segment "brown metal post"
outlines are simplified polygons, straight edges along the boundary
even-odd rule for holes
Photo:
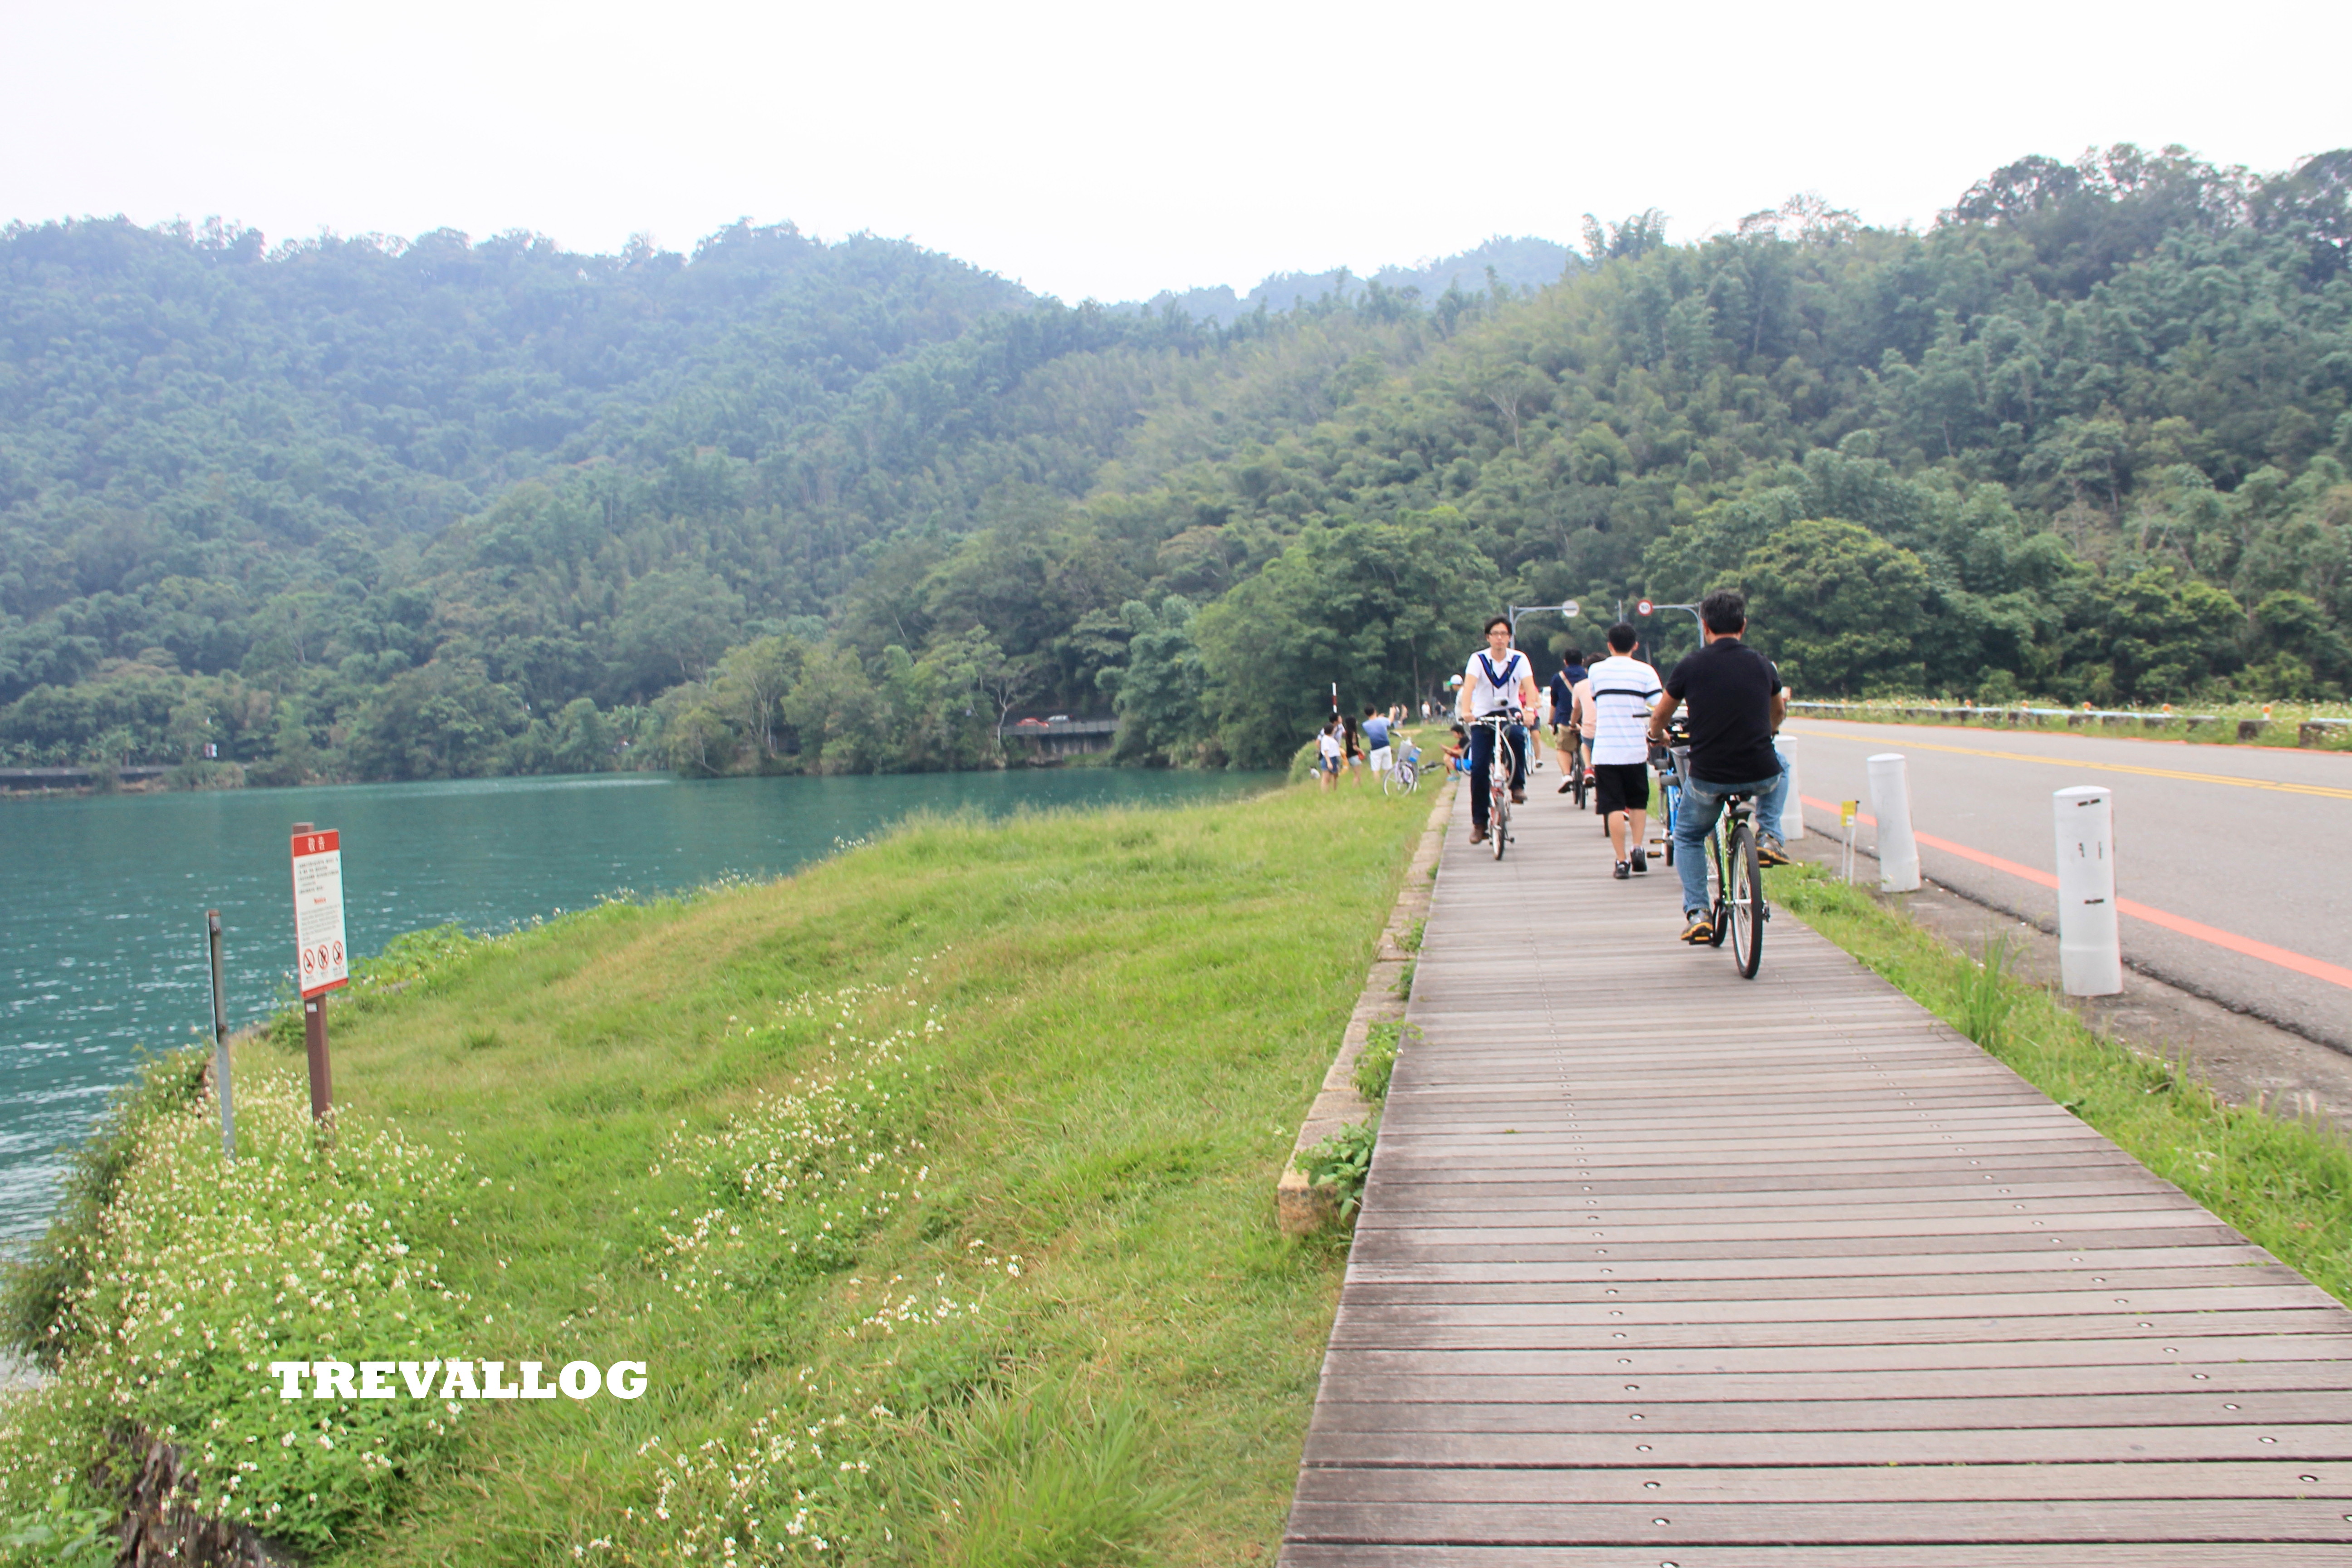
[[[305,1038],[310,1102],[314,1121],[326,1122],[331,1116],[331,1075],[326,1015],[326,994],[303,1000]],[[298,836],[313,831],[314,824],[298,821],[291,831]]]
[[[330,1119],[331,1109],[331,1088],[326,1011],[326,995],[322,994],[304,1001],[305,1037],[311,1106],[314,1121],[324,1121]]]

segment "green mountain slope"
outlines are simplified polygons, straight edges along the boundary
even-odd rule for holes
[[[320,245],[239,258],[235,236],[143,235],[114,225],[10,232],[0,615],[0,745],[14,761],[194,759],[207,743],[252,780],[661,763],[698,770],[989,765],[1014,711],[1119,711],[1129,754],[1265,763],[1285,757],[1335,682],[1350,704],[1429,692],[1497,600],[1681,598],[1734,582],[1756,598],[1759,636],[1809,694],[1917,689],[2113,702],[2332,694],[2352,678],[2344,581],[2352,542],[2352,152],[2266,177],[2122,146],[2071,164],[2030,158],[1987,177],[1927,233],[1874,231],[1814,200],[1753,216],[1736,233],[1675,247],[1654,212],[1588,230],[1584,266],[1548,289],[1418,297],[1383,287],[1218,323],[1057,305],[910,247],[739,227],[683,258],[575,258],[530,242]]]

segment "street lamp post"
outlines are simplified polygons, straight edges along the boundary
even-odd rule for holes
[[[1577,601],[1570,600],[1556,605],[1508,605],[1507,609],[1515,647],[1517,620],[1525,615],[1534,613],[1559,613],[1566,619],[1573,620],[1580,614],[1580,607]]]

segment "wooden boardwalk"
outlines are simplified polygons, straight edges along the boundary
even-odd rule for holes
[[[1790,916],[1769,926],[1760,977],[1738,980],[1727,952],[1680,948],[1673,872],[1615,883],[1594,817],[1575,813],[1538,778],[1506,861],[1468,847],[1466,808],[1451,826],[1408,1016],[1422,1031],[1396,1068],[1281,1556],[1292,1568],[1727,1568],[1730,1564],[1864,1568],[2279,1568],[2352,1565],[2352,1315]]]

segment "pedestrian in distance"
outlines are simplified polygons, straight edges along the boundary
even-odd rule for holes
[[[1744,595],[1736,591],[1721,589],[1706,596],[1700,606],[1703,647],[1679,662],[1668,677],[1647,725],[1647,739],[1663,743],[1677,707],[1688,703],[1689,763],[1674,829],[1676,868],[1682,883],[1685,942],[1706,943],[1714,936],[1706,884],[1706,843],[1729,795],[1741,793],[1755,797],[1758,858],[1766,867],[1790,863],[1778,834],[1788,789],[1788,773],[1772,742],[1787,712],[1787,694],[1776,665],[1743,642],[1747,621]]]
[[[1365,750],[1360,727],[1354,716],[1349,715],[1342,719],[1342,737],[1344,751],[1343,782],[1354,783],[1357,779],[1359,771],[1365,763]]]
[[[1334,788],[1344,757],[1344,746],[1340,735],[1340,721],[1335,717],[1323,726],[1317,737],[1319,788],[1327,793]]]
[[[1549,721],[1553,733],[1555,752],[1563,779],[1556,793],[1570,794],[1577,778],[1576,769],[1580,766],[1581,731],[1576,688],[1588,678],[1581,650],[1572,647],[1563,652],[1561,668],[1553,677],[1548,687]]]
[[[1456,723],[1450,727],[1450,738],[1443,749],[1448,773],[1468,773],[1469,738],[1464,725]]]
[[[1362,723],[1362,741],[1367,749],[1370,771],[1372,782],[1377,784],[1392,765],[1391,736],[1392,721],[1372,706],[1367,706]]]
[[[1590,668],[1585,692],[1594,716],[1590,753],[1596,788],[1596,807],[1605,817],[1616,879],[1647,872],[1646,818],[1650,790],[1649,749],[1644,731],[1663,689],[1654,668],[1633,657],[1639,638],[1632,625],[1620,622],[1607,631],[1610,656]]]
[[[1528,759],[1528,734],[1517,716],[1535,713],[1538,700],[1530,665],[1524,653],[1511,647],[1511,623],[1506,616],[1492,616],[1485,628],[1487,647],[1473,655],[1465,667],[1459,696],[1458,718],[1466,725],[1477,719],[1504,713],[1512,717],[1506,730],[1509,756],[1509,799],[1514,805],[1524,803]],[[1474,781],[1483,779],[1492,763],[1496,728],[1489,723],[1471,727],[1469,772]],[[1486,788],[1472,788],[1472,844],[1485,843],[1488,830],[1488,801]]]

